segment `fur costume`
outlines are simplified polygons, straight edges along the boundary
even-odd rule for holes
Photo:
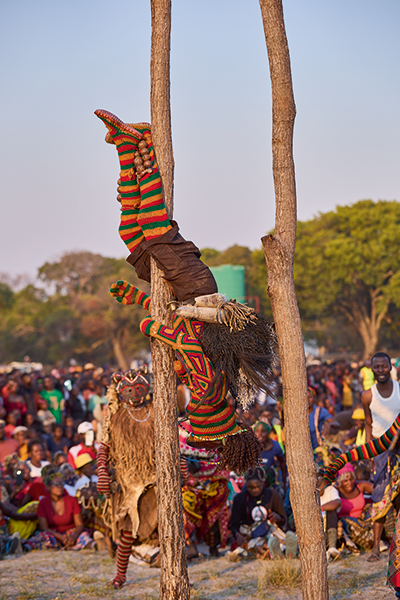
[[[108,413],[104,420],[102,440],[98,454],[99,492],[105,494],[107,498],[103,514],[106,525],[111,528],[114,539],[120,538],[117,556],[118,574],[114,583],[121,584],[125,581],[126,567],[133,541],[143,542],[150,537],[157,527],[157,508],[155,487],[156,481],[154,447],[154,422],[153,409],[149,395],[149,384],[141,372],[129,371],[123,377],[120,373],[112,375],[112,382],[107,392],[108,404]],[[109,465],[113,474],[109,475]]]

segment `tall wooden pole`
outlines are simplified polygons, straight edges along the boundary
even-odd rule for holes
[[[154,393],[153,398],[155,422],[155,442],[158,510],[158,526],[161,554],[160,600],[187,600],[190,596],[186,559],[179,461],[180,455],[179,447],[177,413],[176,380],[173,367],[174,357],[173,351],[160,341],[152,340],[151,344],[154,381]],[[151,0],[152,29],[150,74],[151,78],[151,94],[150,98],[151,110],[152,137],[163,184],[164,198],[168,213],[172,217],[173,207],[174,164],[171,127],[170,94],[170,46],[171,24],[171,0]],[[151,271],[151,297],[153,318],[166,323],[166,304],[172,297],[171,288],[162,277],[162,273],[152,260]]]
[[[260,0],[260,4],[270,67],[273,127],[272,135],[273,171],[276,204],[275,223],[275,234],[263,237],[262,241],[268,269],[268,292],[271,302],[278,341],[282,375],[285,418],[285,433],[288,467],[291,491],[290,495],[299,543],[304,600],[326,600],[328,596],[327,567],[324,536],[309,429],[306,368],[300,318],[294,284],[293,267],[296,240],[297,210],[295,175],[293,152],[293,132],[296,110],[293,93],[290,58],[283,14],[282,0]]]

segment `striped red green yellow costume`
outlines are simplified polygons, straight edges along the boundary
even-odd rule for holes
[[[206,356],[198,339],[202,334],[203,323],[199,321],[189,320],[178,316],[174,316],[172,329],[152,319],[151,315],[147,315],[140,324],[140,329],[144,335],[158,339],[172,347],[175,351],[177,359],[174,364],[175,371],[180,379],[190,390],[191,398],[187,411],[193,432],[188,439],[188,444],[198,444],[220,440],[223,441],[227,436],[240,433],[245,430],[236,423],[234,408],[226,400],[229,384],[225,374],[216,375],[211,362]]]
[[[175,371],[183,383],[189,388],[191,395],[191,400],[187,408],[188,415],[193,431],[187,442],[194,444],[209,442],[223,441],[227,436],[240,433],[244,430],[236,422],[234,409],[226,400],[229,384],[225,374],[216,375],[212,364],[205,354],[199,341],[204,323],[173,315],[173,327],[168,327],[154,320],[149,313],[141,322],[140,329],[144,335],[158,339],[172,347],[175,351],[177,359],[174,364]],[[124,281],[119,281],[111,286],[110,293],[120,302],[126,304],[137,304],[149,310],[151,309],[151,301],[149,296],[137,288]]]
[[[121,220],[118,233],[130,251],[127,261],[132,265],[140,279],[150,282],[151,276],[150,262],[152,258],[163,272],[166,280],[170,283],[178,300],[183,302],[194,297],[218,292],[215,280],[210,270],[200,259],[201,253],[193,243],[184,239],[179,232],[178,223],[169,220],[163,197],[162,183],[153,146],[149,123],[126,124],[110,112],[101,109],[94,112],[104,122],[108,130],[106,141],[116,145],[120,164],[119,197],[121,204]]]
[[[95,113],[105,124],[109,133],[107,140],[116,145],[120,166],[120,178],[121,220],[119,230],[120,237],[132,253],[142,240],[148,240],[162,235],[172,228],[164,205],[161,179],[156,161],[149,123],[126,124],[121,121],[113,114],[103,110],[99,110]],[[136,176],[134,161],[139,142],[143,139],[147,142],[148,150],[152,164],[151,173],[145,173],[140,179]]]
[[[355,462],[360,460],[373,458],[381,454],[389,449],[396,435],[400,430],[400,413],[390,428],[380,437],[374,439],[367,443],[357,447],[352,450],[342,454],[331,463],[325,470],[324,479],[330,483],[334,481],[337,473],[346,463]]]

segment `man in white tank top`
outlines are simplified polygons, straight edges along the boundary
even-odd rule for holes
[[[366,441],[380,437],[393,423],[400,411],[400,389],[399,382],[390,379],[391,364],[390,357],[385,353],[379,352],[372,357],[371,368],[374,374],[376,382],[370,389],[363,392],[361,399],[364,409],[366,421]],[[373,503],[380,502],[386,486],[388,451],[374,459],[375,468],[374,479],[374,488],[372,494]],[[373,526],[374,542],[372,553],[368,560],[372,562],[378,560],[380,554],[379,545],[385,521],[385,517],[374,522]]]

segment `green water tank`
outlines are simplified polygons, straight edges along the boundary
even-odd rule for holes
[[[224,265],[209,267],[217,283],[218,289],[219,292],[225,294],[230,299],[235,299],[239,302],[245,302],[245,267],[241,265],[233,265],[228,264]]]

